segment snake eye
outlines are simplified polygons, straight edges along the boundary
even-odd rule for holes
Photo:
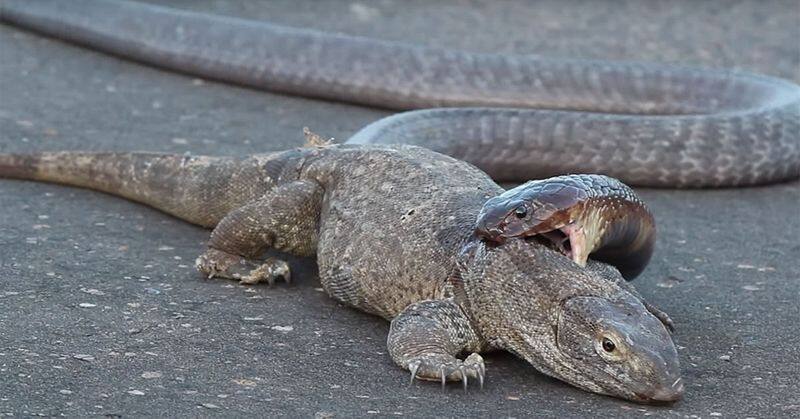
[[[604,337],[602,341],[602,346],[603,350],[609,353],[611,353],[615,351],[616,347],[615,343],[610,339],[606,337]]]
[[[516,208],[515,207],[514,213],[517,218],[521,219],[526,217],[528,213],[526,208],[524,206],[520,206]]]

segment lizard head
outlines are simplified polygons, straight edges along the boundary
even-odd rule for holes
[[[683,388],[676,348],[668,331],[659,319],[647,310],[640,298],[628,291],[619,271],[610,266],[590,260],[584,269],[559,253],[536,240],[513,239],[500,246],[473,243],[460,265],[465,310],[469,312],[482,336],[493,346],[514,352],[542,372],[585,390],[645,403],[669,402],[681,399]]]
[[[630,298],[612,299],[594,296],[575,296],[561,301],[555,333],[555,344],[561,359],[578,368],[586,388],[599,392],[642,402],[669,402],[681,399],[683,392],[683,383],[681,378],[677,352],[669,334],[660,321],[647,311],[640,302]]]

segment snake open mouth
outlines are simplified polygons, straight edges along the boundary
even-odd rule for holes
[[[588,250],[586,244],[586,236],[581,226],[577,224],[571,224],[548,231],[538,233],[537,236],[541,238],[546,244],[570,258],[576,263],[581,266],[585,266],[588,258]]]
[[[557,229],[546,232],[540,234],[545,239],[556,249],[566,256],[572,257],[571,244],[569,236],[565,232],[560,229]]]

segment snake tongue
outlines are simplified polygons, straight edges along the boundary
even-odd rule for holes
[[[582,227],[578,225],[569,225],[562,228],[562,232],[564,232],[569,239],[570,249],[568,256],[571,256],[572,260],[581,267],[585,267],[590,250],[587,245],[587,237]]]

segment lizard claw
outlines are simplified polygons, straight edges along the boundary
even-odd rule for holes
[[[668,332],[673,333],[675,332],[675,325],[673,321],[668,314],[650,303],[644,302],[645,308],[652,314],[661,321],[661,322],[667,330]]]
[[[447,381],[461,381],[464,392],[468,389],[470,378],[476,378],[482,390],[485,377],[485,365],[482,357],[475,352],[463,360],[448,356],[420,356],[408,363],[407,367],[411,373],[410,385],[412,385],[415,379],[434,381],[440,381],[443,390],[446,389],[446,385]]]
[[[478,379],[480,388],[483,389],[484,382],[485,376],[485,364],[483,359],[480,355],[476,353],[471,353],[464,361],[464,367],[471,370]],[[467,374],[463,376],[466,377],[471,374]]]
[[[462,383],[463,389],[465,393],[467,392],[468,384],[468,376],[466,372],[466,368],[464,364],[463,364],[458,367],[458,369],[461,374]]]
[[[421,364],[421,361],[417,360],[419,361],[414,361],[409,364],[409,369],[411,373],[411,377],[409,385],[413,385],[415,379],[418,371]]]
[[[235,279],[240,279],[240,284],[254,285],[265,281],[269,286],[273,286],[277,278],[282,278],[287,284],[291,282],[290,270],[289,266],[285,261],[273,258],[269,258],[246,275]]]

